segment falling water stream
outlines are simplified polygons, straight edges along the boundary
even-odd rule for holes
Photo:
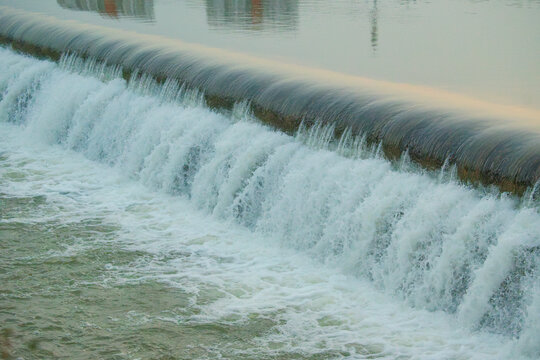
[[[206,107],[201,93],[186,90],[171,79],[159,84],[149,77],[135,73],[129,83],[121,78],[121,70],[65,55],[58,64],[21,55],[0,47],[0,299],[1,349],[16,358],[207,359],[303,359],[384,358],[447,359],[540,358],[540,218],[535,193],[530,191],[521,198],[458,182],[450,166],[436,172],[423,170],[403,156],[399,162],[385,160],[376,146],[367,146],[363,138],[346,132],[335,141],[326,127],[301,128],[293,137],[257,122],[244,102],[236,104],[232,111],[217,112]]]

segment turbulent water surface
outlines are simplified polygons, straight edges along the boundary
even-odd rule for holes
[[[345,136],[337,144],[330,141],[329,130],[315,127],[292,137],[260,125],[240,103],[231,113],[216,113],[205,107],[200,94],[184,91],[171,80],[160,85],[138,74],[128,83],[119,77],[119,70],[65,56],[60,65],[19,55],[8,49],[0,49],[0,346],[6,356],[26,358],[297,359],[382,358],[460,359],[533,358],[540,357],[540,215],[533,195],[517,199],[489,189],[473,189],[455,181],[451,168],[436,174],[418,170],[406,158],[395,164],[380,158],[378,149],[364,147],[362,139]]]

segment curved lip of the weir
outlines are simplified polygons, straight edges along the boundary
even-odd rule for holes
[[[334,121],[342,126],[356,126],[369,137],[369,131],[375,133],[374,140],[394,148],[385,152],[392,155],[413,148],[413,159],[429,166],[441,166],[449,155],[454,156],[460,178],[488,184],[497,184],[504,191],[511,191],[519,194],[540,179],[540,110],[510,105],[497,104],[429,87],[376,80],[262,58],[222,49],[217,49],[165,37],[83,23],[73,20],[62,20],[48,15],[0,6],[0,35],[12,42],[17,42],[58,52],[73,52],[134,70],[141,70],[159,78],[172,77],[202,90],[207,94],[235,101],[249,100],[264,111],[276,113],[285,120],[269,122],[284,130],[291,130],[305,114],[318,119],[318,110],[324,111],[325,121]],[[301,104],[292,104],[288,94]],[[47,30],[49,37],[40,36]],[[358,113],[363,117],[356,123]],[[337,110],[348,110],[348,115]],[[321,106],[317,101],[327,101]]]
[[[383,97],[387,100],[408,101],[412,106],[420,106],[440,110],[459,111],[470,117],[480,116],[506,121],[507,126],[509,117],[513,126],[525,126],[531,130],[540,133],[540,109],[530,108],[509,104],[499,104],[455,93],[432,87],[379,80],[312,67],[263,58],[219,48],[213,48],[166,37],[84,23],[74,20],[62,20],[49,15],[11,8],[7,6],[0,6],[0,13],[24,15],[45,21],[59,22],[76,27],[84,31],[98,31],[104,33],[114,33],[121,34],[126,37],[132,37],[142,46],[154,47],[159,51],[168,51],[180,50],[207,59],[220,59],[215,64],[241,68],[263,74],[280,75],[281,79],[286,78],[291,81],[297,80],[339,89],[344,89],[360,93]],[[0,25],[0,34],[3,26]]]

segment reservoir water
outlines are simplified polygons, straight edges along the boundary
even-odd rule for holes
[[[540,141],[540,1],[307,1],[38,0],[0,0],[0,359],[540,359]]]
[[[540,110],[540,21],[540,0],[507,0],[485,1],[463,0],[421,1],[335,0],[331,1],[311,0],[41,0],[0,0],[0,4],[78,21],[135,31],[142,34],[153,34],[216,48],[220,48],[264,58],[386,81],[428,86],[497,103],[521,106]]]

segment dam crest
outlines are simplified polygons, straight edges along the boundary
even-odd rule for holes
[[[354,136],[365,136],[368,144],[382,144],[382,151],[388,159],[397,159],[406,151],[412,160],[430,169],[439,168],[448,162],[456,166],[458,176],[465,181],[487,185],[496,184],[501,190],[522,194],[540,179],[540,119],[538,111],[487,104],[425,88],[388,83],[284,64],[150,35],[143,35],[115,29],[78,23],[1,7],[0,12],[0,35],[4,41],[23,51],[56,59],[66,51],[122,67],[126,79],[133,72],[147,73],[160,81],[174,79],[189,88],[202,90],[209,107],[231,109],[235,103],[248,102],[254,115],[264,122],[288,133],[294,133],[300,126],[329,125],[334,129],[334,137],[338,138],[347,130]]]

